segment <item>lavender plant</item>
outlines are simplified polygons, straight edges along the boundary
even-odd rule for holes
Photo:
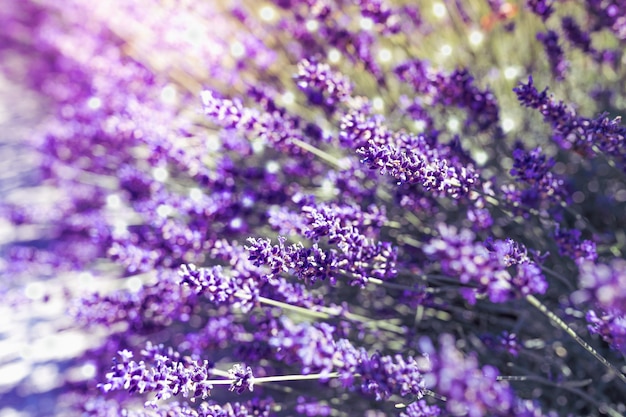
[[[1,411],[7,415],[58,416],[403,416],[617,416],[626,415],[626,206],[626,128],[622,124],[626,79],[622,54],[626,37],[626,5],[618,1],[504,1],[278,0],[265,2],[157,1],[1,1],[0,68],[7,79],[38,95],[47,113],[25,138],[38,155],[37,175],[19,189],[5,190],[0,209],[1,224],[12,236],[2,247],[2,300],[15,316],[51,306],[64,313],[37,318],[53,335],[74,334],[81,341],[71,354],[46,366],[24,353],[4,356],[0,375],[20,360],[33,364],[34,373],[0,385]]]

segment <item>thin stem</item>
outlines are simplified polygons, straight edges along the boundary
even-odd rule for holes
[[[543,271],[549,274],[559,280],[565,285],[567,286],[570,291],[574,291],[575,289],[571,282],[565,277],[557,272],[551,269],[546,267],[542,264],[540,267],[542,271]]]
[[[585,384],[585,385],[591,382],[591,380],[562,382],[563,383],[556,383],[545,378],[535,375],[525,375],[523,376],[516,376],[508,377],[502,376],[498,377],[498,380],[521,381],[536,382],[568,391],[583,398],[598,408],[602,413],[606,412],[610,417],[625,417],[605,403],[598,403],[595,399],[584,392],[576,388],[577,385]]]
[[[254,383],[275,382],[287,381],[308,380],[313,380],[327,378],[336,378],[340,375],[337,371],[332,373],[324,374],[321,373],[304,375],[292,375],[274,376],[268,377],[254,378]]]
[[[310,316],[321,319],[327,319],[330,317],[327,313],[315,311],[310,309],[301,307],[267,298],[265,297],[259,296],[258,299],[261,303],[293,311]]]
[[[368,327],[378,328],[400,334],[405,334],[406,330],[402,327],[394,325],[386,321],[375,321],[367,317],[348,312],[335,312],[328,308],[324,308],[323,311],[316,311],[282,302],[259,296],[258,299],[260,303],[294,311],[321,319],[327,319],[331,317],[337,317],[346,319],[352,321],[361,323]]]
[[[292,138],[292,143],[304,150],[309,152],[315,155],[339,169],[343,170],[347,169],[346,163],[342,163],[341,160],[318,148],[297,138]]]
[[[409,291],[417,293],[426,293],[433,294],[441,292],[441,288],[423,287],[414,287],[406,285],[388,282],[382,280],[377,278],[368,278],[367,283],[369,283],[380,286],[388,288],[396,289],[404,291]]]
[[[604,366],[612,372],[616,374],[621,381],[626,384],[626,376],[613,365],[586,342],[569,326],[559,317],[551,311],[533,295],[527,295],[525,298],[529,303],[549,318],[554,325],[564,331],[593,356]]]
[[[259,384],[273,382],[295,381],[304,380],[314,380],[326,378],[337,378],[340,373],[335,372],[323,374],[322,373],[303,375],[298,374],[288,375],[283,375],[264,377],[254,377],[252,381],[255,384]],[[229,385],[237,380],[231,379],[225,379],[223,380],[208,380],[207,383],[214,385]],[[229,376],[226,372],[219,370],[212,370],[212,373],[219,376]]]

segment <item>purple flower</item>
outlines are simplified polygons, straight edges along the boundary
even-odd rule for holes
[[[404,411],[399,415],[402,417],[437,417],[441,414],[441,409],[434,405],[428,405],[425,400],[420,400],[412,403],[408,405]]]
[[[151,366],[143,361],[138,362],[131,360],[132,354],[125,350],[119,352],[123,362],[115,363],[110,372],[106,374],[106,382],[99,385],[104,392],[108,392],[122,389],[131,392],[145,393],[152,392],[156,393],[155,401],[149,401],[147,405],[156,406],[158,400],[166,400],[181,393],[186,398],[200,397],[204,399],[209,396],[213,386],[208,382],[211,366],[208,361],[199,362],[186,358],[181,358],[175,353],[171,353],[169,357],[161,353],[153,353],[151,356],[149,351],[144,352],[152,357]]]
[[[556,176],[550,171],[555,163],[553,158],[547,159],[541,151],[540,146],[529,152],[524,150],[522,145],[519,144],[513,152],[513,168],[509,171],[518,181],[526,183],[530,186],[532,191],[540,195],[542,200],[543,199],[557,203],[561,201],[565,198],[565,190],[564,181]]]
[[[450,335],[441,335],[439,339],[439,345],[436,349],[431,339],[425,337],[421,338],[419,343],[421,351],[426,354],[432,367],[425,376],[427,388],[447,397],[445,405],[447,411],[454,415],[467,415],[471,417],[479,417],[487,415],[514,415],[514,397],[510,388],[506,382],[497,380],[499,373],[495,367],[486,365],[481,368],[476,358],[472,356],[466,357],[456,348],[454,338]]]
[[[579,279],[581,288],[585,290],[591,300],[604,309],[622,315],[626,315],[626,260],[617,258],[606,264],[596,264],[589,261],[585,262],[580,265],[580,275]]]
[[[552,1],[550,0],[527,0],[526,3],[528,8],[535,14],[540,17],[544,22],[551,16],[554,11]]]
[[[538,40],[542,42],[549,62],[552,73],[556,80],[560,81],[564,79],[565,77],[568,66],[568,62],[565,60],[563,51],[559,44],[559,39],[557,33],[551,30],[544,33],[538,33],[536,36]]]
[[[561,19],[561,26],[563,29],[565,35],[572,45],[576,46],[584,52],[590,54],[595,54],[596,50],[592,47],[590,33],[583,31],[574,18],[570,16],[567,16]]]
[[[336,329],[325,323],[314,325],[304,323],[296,325],[287,319],[281,320],[283,329],[270,339],[270,345],[276,349],[277,357],[290,363],[299,362],[303,367],[301,371],[305,374],[316,372],[327,374],[335,370],[339,373],[344,387],[351,387],[358,378],[362,392],[372,395],[378,400],[389,398],[392,394],[407,395],[423,396],[424,383],[422,377],[422,372],[425,364],[411,357],[405,358],[400,355],[388,356],[377,353],[370,355],[362,348],[357,348],[349,341],[345,339],[335,340],[333,336]]]
[[[269,341],[270,346],[275,349],[278,358],[289,363],[299,363],[304,374],[317,373],[329,374],[335,367],[333,359],[334,358],[336,349],[333,334],[335,331],[334,327],[325,323],[321,323],[317,326],[307,325],[306,323],[300,324],[296,324],[284,317],[281,321],[282,329],[278,330]]]
[[[299,396],[297,399],[297,404],[295,408],[297,412],[305,415],[309,417],[326,417],[331,415],[332,409],[329,405],[313,399],[309,399],[303,396]]]
[[[266,277],[271,280],[282,273],[293,272],[299,278],[311,284],[319,280],[329,279],[334,285],[338,273],[342,272],[351,276],[351,284],[364,286],[370,277],[388,279],[394,276],[397,252],[389,242],[377,242],[372,238],[385,220],[384,214],[374,207],[370,207],[371,213],[365,212],[355,206],[319,205],[312,204],[302,206],[302,222],[298,221],[297,231],[307,238],[316,242],[308,249],[300,242],[287,246],[283,237],[279,238],[278,245],[272,246],[270,240],[248,238],[251,245],[246,248],[250,251],[250,258],[257,266],[266,265],[272,270]],[[337,249],[332,248],[328,250],[322,249],[322,238],[327,238],[328,245],[336,245]]]
[[[614,349],[623,353],[626,353],[626,314],[615,314],[610,312],[590,310],[586,313],[587,326],[590,333],[599,335]]]
[[[559,254],[570,258],[575,261],[578,266],[586,261],[595,262],[598,256],[595,242],[587,239],[583,240],[581,236],[582,234],[580,230],[576,229],[569,230],[563,229],[557,226],[554,232],[554,237],[559,249]]]
[[[344,101],[348,99],[352,93],[352,86],[348,78],[338,73],[332,71],[328,65],[314,62],[304,59],[298,63],[298,72],[295,79],[298,87],[306,93],[309,98],[309,102],[316,104],[313,97],[316,93],[326,97],[325,105],[331,107],[336,103]]]
[[[574,110],[568,107],[562,102],[556,102],[553,98],[548,96],[547,88],[540,93],[534,86],[532,77],[529,77],[528,83],[519,85],[514,91],[522,105],[536,109],[544,116],[544,120],[550,124],[553,130],[553,140],[564,149],[571,149],[586,157],[593,157],[599,150],[616,158],[622,164],[621,168],[626,169],[624,162],[626,157],[625,141],[626,133],[626,128],[621,125],[621,118],[610,119],[603,113],[594,119],[590,119],[578,116]]]
[[[217,266],[210,268],[202,268],[198,269],[194,264],[181,265],[178,273],[180,280],[180,284],[187,284],[196,294],[207,294],[210,300],[221,303],[227,300],[235,291],[230,284],[230,280],[224,275],[221,266]]]
[[[229,388],[230,391],[236,391],[239,395],[247,390],[251,392],[253,391],[254,377],[252,373],[252,369],[248,366],[244,367],[243,365],[239,364],[235,364],[228,372],[230,377],[233,381]]]
[[[438,228],[440,236],[431,240],[423,248],[424,252],[434,260],[438,261],[443,273],[458,278],[462,284],[470,285],[461,292],[469,302],[474,303],[476,295],[487,295],[492,302],[500,303],[514,299],[517,292],[523,295],[544,293],[547,288],[547,283],[539,267],[527,257],[525,248],[512,240],[506,241],[488,241],[485,245],[474,241],[475,236],[472,231],[465,229],[458,230],[452,226],[442,225]],[[517,272],[513,277],[507,268],[515,264]]]
[[[485,131],[496,125],[499,120],[499,108],[497,100],[490,90],[481,90],[474,85],[474,79],[467,69],[458,69],[449,74],[434,71],[424,60],[411,60],[403,63],[394,68],[394,72],[399,79],[411,85],[417,93],[429,98],[433,104],[445,106],[453,106],[464,109],[468,112],[467,125],[475,124],[479,131]]]
[[[460,0],[446,0],[423,9],[386,0],[274,0],[258,6],[252,2],[167,2],[132,0],[46,2],[25,0],[0,6],[0,92],[13,91],[18,83],[35,96],[38,109],[22,108],[21,90],[7,98],[0,121],[27,125],[23,143],[35,143],[37,158],[22,157],[0,139],[0,158],[12,159],[0,176],[0,274],[5,278],[0,295],[11,326],[0,323],[3,337],[14,331],[43,337],[24,352],[7,352],[33,368],[0,396],[10,413],[23,405],[54,415],[153,417],[269,417],[274,414],[342,415],[402,412],[402,416],[541,416],[540,405],[575,415],[622,412],[615,384],[626,381],[621,373],[603,370],[613,360],[605,345],[576,347],[576,342],[597,334],[611,349],[625,351],[622,218],[625,187],[613,168],[626,170],[626,129],[615,115],[620,114],[621,44],[626,35],[622,0],[589,0],[572,12],[558,1],[528,0],[525,7],[540,17],[527,20],[514,3],[491,0],[482,8],[470,8]],[[546,145],[528,113],[510,106],[505,88],[521,71],[534,70],[536,79],[565,78],[569,64],[575,77],[558,94],[586,102],[568,105],[534,87],[532,79],[514,89],[521,105],[538,110],[561,151]],[[60,343],[78,352],[71,358],[42,359],[61,339],[75,332],[88,336],[86,343]],[[570,339],[585,312],[589,332]],[[50,388],[54,407],[33,405]],[[580,271],[580,290],[570,294],[568,279]],[[543,45],[547,66],[530,62]],[[223,384],[219,402],[202,400]],[[533,396],[538,402],[518,400],[512,388]],[[584,308],[583,313],[562,304],[569,297]],[[566,57],[560,35],[577,51]],[[263,392],[279,395],[280,402],[260,399]],[[217,358],[228,364],[222,371],[206,358]],[[531,303],[549,317],[527,314]],[[543,269],[556,279],[549,290]],[[240,393],[251,401],[228,402]],[[527,48],[514,42],[536,38]],[[566,313],[571,326],[553,316]],[[22,139],[9,127],[6,138]],[[501,154],[517,139],[511,155]]]
[[[298,277],[306,282],[313,283],[318,280],[328,280],[332,283],[337,282],[334,274],[337,268],[337,255],[335,251],[324,252],[315,244],[309,248],[305,248],[300,242],[289,246],[284,246],[285,238],[279,238],[278,245],[271,245],[271,240],[248,238],[250,245],[245,247],[250,253],[249,260],[253,261],[256,266],[267,266],[270,272],[264,276],[266,279],[271,280],[283,273],[294,272]]]
[[[607,2],[596,0],[591,0],[584,3],[593,18],[594,24],[594,30],[598,31],[607,28],[613,32],[617,38],[621,40],[626,39],[626,22],[624,18],[625,14],[625,5],[620,0]]]
[[[399,184],[419,184],[426,190],[431,190],[437,195],[445,195],[457,199],[464,196],[478,184],[478,175],[471,166],[453,163],[440,154],[436,148],[430,147],[423,136],[412,136],[404,134],[399,134],[390,141],[385,143],[385,137],[374,137],[356,151],[363,157],[362,162],[372,169],[376,169],[395,178]]]

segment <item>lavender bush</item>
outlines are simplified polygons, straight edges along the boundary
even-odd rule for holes
[[[37,96],[45,115],[22,139],[37,151],[36,173],[18,187],[4,187],[0,215],[3,233],[1,294],[6,316],[30,331],[32,346],[11,349],[14,327],[3,325],[1,416],[354,416],[620,416],[626,414],[626,127],[622,126],[626,80],[622,51],[626,44],[626,4],[622,1],[496,1],[275,0],[266,2],[162,1],[0,1],[0,66],[6,79]],[[61,344],[64,355],[45,359],[39,353]]]

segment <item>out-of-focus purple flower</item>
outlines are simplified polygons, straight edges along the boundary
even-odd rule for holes
[[[527,0],[526,3],[527,7],[535,14],[541,18],[544,22],[551,16],[554,11],[553,6],[553,0]]]
[[[553,130],[553,140],[564,149],[570,149],[587,157],[593,157],[596,153],[595,147],[619,160],[621,169],[626,169],[624,162],[626,158],[626,128],[621,125],[621,118],[609,119],[604,113],[594,119],[590,119],[578,116],[574,110],[565,105],[562,101],[558,102],[548,95],[546,87],[540,94],[533,84],[533,78],[529,77],[528,83],[519,85],[514,91],[522,105],[538,110],[544,117],[544,121],[549,122]]]
[[[570,16],[567,16],[561,19],[561,26],[563,29],[565,35],[570,42],[572,44],[586,53],[593,54],[597,51],[591,46],[591,38],[588,32],[583,31],[574,18]]]
[[[323,104],[329,108],[331,108],[337,103],[347,100],[352,95],[352,86],[350,80],[345,76],[331,70],[329,65],[312,61],[308,59],[304,59],[298,63],[298,71],[295,80],[297,85],[307,96],[311,104]],[[326,99],[323,103],[317,103],[316,94]]]
[[[563,51],[559,43],[559,39],[558,35],[555,31],[549,30],[546,32],[541,32],[536,35],[537,39],[542,42],[549,62],[552,73],[556,80],[560,81],[564,79],[569,65],[565,59]]]
[[[405,410],[400,413],[400,417],[437,417],[441,414],[441,409],[435,405],[428,405],[425,400],[420,400],[412,403],[407,406]]]
[[[616,258],[607,264],[597,264],[588,261],[580,264],[580,287],[587,292],[590,299],[604,309],[610,312],[614,312],[620,315],[626,315],[626,260]]]
[[[472,224],[473,230],[477,231],[482,230],[486,230],[493,225],[493,219],[488,209],[482,209],[469,209],[467,213],[467,218]]]
[[[382,32],[391,34],[396,33],[400,30],[398,19],[398,16],[394,16],[396,21],[394,25],[389,19],[394,15],[389,5],[383,0],[356,0],[357,5],[360,7],[361,15],[372,20],[374,24],[383,26],[386,29]]]
[[[362,348],[357,348],[347,339],[334,340],[333,334],[336,329],[325,322],[314,326],[304,323],[296,325],[286,318],[281,321],[283,328],[270,339],[270,345],[275,348],[277,357],[290,363],[298,361],[303,365],[302,373],[306,374],[317,372],[327,374],[335,370],[340,374],[339,378],[342,382],[343,386],[347,388],[352,386],[357,378],[360,380],[360,387],[362,392],[373,395],[378,400],[389,398],[391,394],[423,396],[424,384],[422,373],[425,365],[411,357],[405,358],[400,355],[390,356],[384,356],[377,353],[370,355]]]
[[[196,296],[183,288],[177,283],[172,271],[167,270],[157,275],[158,279],[156,283],[143,285],[138,291],[132,291],[128,289],[120,289],[107,294],[96,293],[75,299],[69,309],[70,314],[82,327],[101,326],[110,327],[121,322],[126,322],[133,331],[144,332],[162,328],[176,320],[180,320],[188,315],[189,311],[198,301]]]
[[[467,69],[458,69],[449,74],[435,71],[423,60],[411,60],[403,63],[394,68],[394,72],[399,79],[409,84],[414,88],[415,92],[428,98],[434,105],[453,106],[464,109],[468,112],[467,125],[476,125],[479,131],[487,130],[499,123],[499,105],[493,93],[488,90],[481,90],[474,85],[474,79]]]
[[[542,197],[539,198],[557,203],[561,201],[565,198],[565,192],[564,181],[556,176],[550,171],[554,164],[554,158],[547,159],[545,155],[541,153],[541,148],[537,147],[531,151],[525,151],[520,143],[513,152],[513,167],[509,172],[519,181],[528,184],[537,193]]]
[[[425,337],[420,339],[419,344],[421,351],[428,356],[431,366],[431,370],[425,374],[427,388],[431,389],[447,397],[445,405],[447,411],[453,415],[467,415],[471,417],[481,417],[487,415],[498,415],[505,416],[514,415],[514,395],[506,382],[497,380],[499,373],[495,367],[486,365],[481,368],[476,358],[472,356],[466,357],[456,348],[454,338],[450,335],[441,335],[439,339],[439,344],[436,348],[431,340]]]
[[[607,1],[595,0],[590,0],[585,2],[585,6],[593,17],[594,26],[593,28],[596,32],[608,27],[620,40],[626,39],[626,5],[620,0]]]
[[[225,128],[232,129],[240,129],[242,130],[253,129],[259,118],[258,112],[245,108],[240,100],[236,99],[232,100],[219,98],[215,93],[209,90],[206,90],[201,93],[201,98],[205,114]]]
[[[328,324],[324,323],[314,326],[303,324],[296,324],[284,317],[281,321],[282,329],[278,330],[275,334],[269,341],[270,346],[276,349],[276,354],[279,359],[284,360],[288,363],[300,362],[302,368],[302,372],[306,374],[319,372],[320,373],[329,374],[334,368],[333,357],[334,359],[336,349],[333,335],[335,328]]]
[[[588,329],[591,334],[597,334],[601,336],[603,340],[607,342],[612,348],[625,354],[626,354],[626,314],[616,314],[609,312],[598,310],[589,310],[586,315],[586,319],[588,324]]]
[[[458,277],[461,283],[471,287],[461,292],[468,300],[473,303],[477,294],[487,295],[492,302],[505,302],[515,298],[517,293],[524,295],[531,294],[543,294],[547,288],[547,283],[539,267],[527,257],[525,248],[512,241],[488,241],[485,245],[474,241],[475,236],[473,232],[467,229],[458,230],[452,226],[441,225],[438,227],[440,236],[433,239],[424,246],[424,252],[441,265],[442,272],[454,277]],[[513,277],[507,268],[515,265],[517,272]]]
[[[312,399],[302,396],[297,397],[297,404],[295,408],[297,412],[305,415],[309,417],[318,417],[316,416],[325,417],[330,416],[332,412],[332,408],[328,404]]]
[[[595,242],[591,240],[581,238],[581,231],[577,229],[567,230],[557,226],[554,232],[554,238],[558,246],[560,255],[569,257],[579,265],[587,261],[595,262],[598,256]]]
[[[489,334],[481,337],[481,339],[485,344],[488,349],[496,349],[500,351],[505,351],[514,356],[517,357],[521,348],[519,341],[515,333],[511,333],[507,331],[504,331],[496,336]]]
[[[272,401],[268,399],[264,400],[255,399],[241,403],[237,402],[226,402],[204,401],[197,404],[182,403],[175,401],[159,404],[158,409],[141,408],[133,407],[126,408],[115,399],[109,400],[100,397],[98,398],[91,398],[84,402],[78,403],[76,409],[83,417],[109,417],[113,416],[136,417],[169,417],[173,416],[180,417],[270,417],[271,413]]]

